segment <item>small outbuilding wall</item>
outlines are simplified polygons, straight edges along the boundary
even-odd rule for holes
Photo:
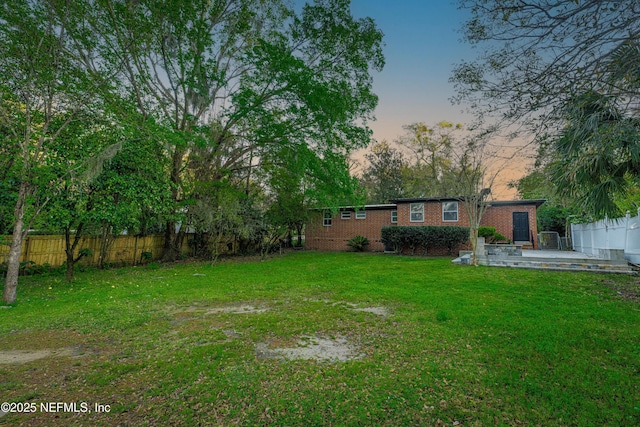
[[[528,240],[534,249],[538,249],[537,234],[538,236],[537,221],[537,208],[540,204],[510,204],[507,202],[498,202],[487,209],[481,221],[481,225],[495,227],[497,232],[505,236],[514,242],[514,224],[513,219],[514,213],[519,214],[528,214],[529,224],[529,236]]]

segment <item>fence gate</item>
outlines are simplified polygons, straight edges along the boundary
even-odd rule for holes
[[[562,250],[563,248],[559,233],[547,231],[539,232],[538,239],[539,237],[539,250]]]

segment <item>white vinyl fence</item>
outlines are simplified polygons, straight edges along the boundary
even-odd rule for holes
[[[572,224],[571,228],[573,244],[573,250],[589,254],[598,255],[601,249],[620,249],[624,250],[626,259],[630,262],[636,264],[640,264],[640,209],[638,209],[638,215],[632,218],[628,212],[626,217],[615,219],[607,219],[587,224]]]

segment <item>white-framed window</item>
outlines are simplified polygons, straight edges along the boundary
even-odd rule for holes
[[[458,202],[454,201],[448,202],[442,202],[442,216],[443,222],[458,222]]]
[[[342,211],[341,214],[341,219],[346,220],[352,219],[351,218],[351,212],[347,211]]]
[[[410,222],[424,222],[424,203],[411,203],[410,206]]]
[[[323,226],[331,226],[332,224],[332,215],[331,211],[324,211],[323,218]]]
[[[366,219],[366,211],[364,210],[358,210],[357,212],[356,210],[355,218],[358,219]]]
[[[397,223],[398,221],[398,214],[397,210],[393,210],[392,212],[391,210],[391,223]]]

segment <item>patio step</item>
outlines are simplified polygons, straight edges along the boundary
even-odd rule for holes
[[[534,248],[533,244],[531,242],[527,241],[515,241],[514,244],[519,245],[521,245],[523,250],[533,250]]]
[[[481,263],[485,265],[500,267],[550,270],[563,271],[580,271],[608,273],[637,274],[627,262],[591,258],[587,259],[566,259],[535,257],[485,257]]]
[[[499,267],[549,270],[562,271],[580,271],[606,273],[637,274],[639,269],[635,269],[625,261],[621,260],[609,260],[592,257],[583,258],[574,256],[562,258],[555,256],[547,257],[535,256],[480,256],[477,262],[481,265]],[[453,261],[454,263],[469,264],[471,255],[465,254]]]

